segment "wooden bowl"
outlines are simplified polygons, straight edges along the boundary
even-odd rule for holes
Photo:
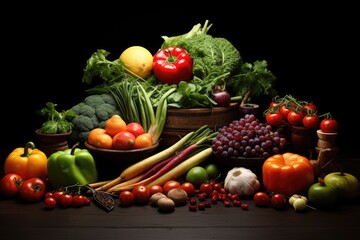
[[[87,142],[85,142],[84,145],[94,157],[99,175],[99,179],[104,180],[109,180],[115,178],[119,176],[122,170],[129,166],[146,158],[156,153],[159,146],[159,142],[150,147],[139,149],[126,150],[104,149],[96,147],[91,145]]]

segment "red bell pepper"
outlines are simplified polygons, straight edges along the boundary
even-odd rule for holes
[[[192,80],[193,76],[192,67],[193,69],[192,60],[190,56],[184,48],[178,47],[168,47],[158,51],[153,58],[153,72],[155,76],[160,82],[170,84],[177,84],[181,81],[185,81],[187,82]]]

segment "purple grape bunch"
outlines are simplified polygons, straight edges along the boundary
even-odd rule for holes
[[[267,158],[276,154],[283,153],[286,146],[286,139],[280,135],[278,131],[273,131],[272,126],[266,123],[262,123],[254,114],[246,114],[245,116],[226,125],[220,128],[217,135],[212,142],[212,148],[215,155],[222,158],[237,157],[241,157],[250,158],[254,157]]]

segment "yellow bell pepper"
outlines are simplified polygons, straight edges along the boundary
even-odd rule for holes
[[[47,163],[48,159],[45,153],[40,150],[35,148],[35,144],[32,142],[27,142],[25,147],[20,147],[13,150],[8,156],[5,161],[4,168],[5,175],[9,173],[15,173],[21,176],[23,180],[35,177],[43,178],[47,177]]]

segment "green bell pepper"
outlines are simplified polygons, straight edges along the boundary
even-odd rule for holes
[[[68,186],[76,184],[84,185],[98,181],[98,175],[96,165],[94,159],[92,155],[87,149],[83,149],[77,148],[78,144],[75,144],[72,148],[62,151],[58,151],[50,155],[48,159],[48,178],[50,183],[55,187]]]

